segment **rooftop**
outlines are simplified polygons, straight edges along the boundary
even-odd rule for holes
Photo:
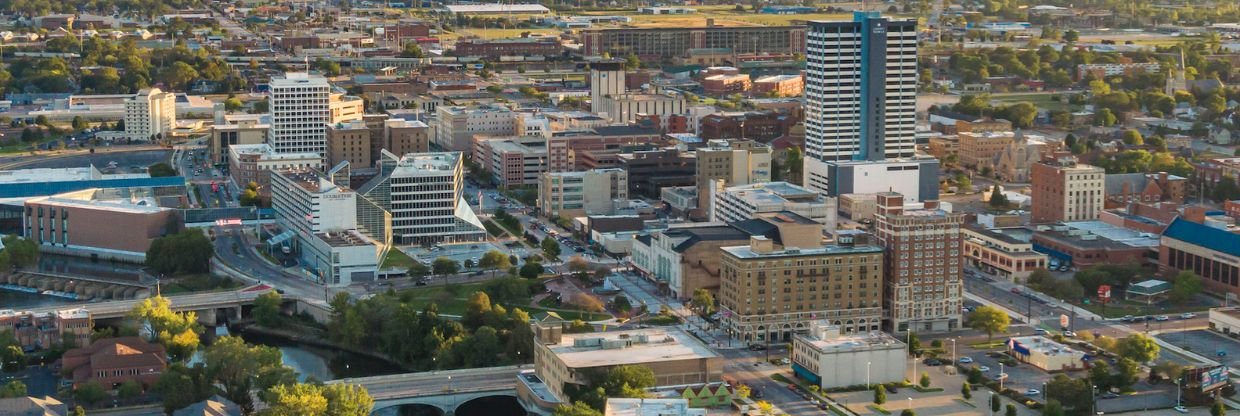
[[[1067,355],[1076,356],[1078,360],[1086,355],[1083,352],[1075,350],[1063,344],[1061,344],[1043,336],[1027,336],[1025,337],[1015,337],[1010,339],[1009,344],[1009,348],[1018,350],[1023,347],[1031,352],[1037,352],[1041,354],[1049,356],[1060,355]]]
[[[407,176],[412,175],[433,175],[453,174],[455,170],[461,163],[461,153],[457,152],[434,152],[430,153],[412,153],[401,156],[393,173],[393,176],[399,174]]]
[[[302,72],[289,72],[281,76],[276,76],[271,79],[270,86],[277,87],[303,85],[328,85],[327,79],[319,75]]]
[[[32,199],[28,202],[44,205],[64,207],[71,207],[140,214],[148,214],[161,212],[168,209],[160,207],[155,201],[147,199],[105,199],[99,188],[91,188],[78,191],[64,193],[48,197]]]
[[[417,120],[399,119],[391,119],[385,121],[385,126],[391,128],[428,128],[429,126],[425,123],[421,121]]]
[[[1157,236],[1111,225],[1100,221],[1095,220],[1091,221],[1066,222],[1047,230],[1040,230],[1044,234],[1049,234],[1061,239],[1072,240],[1076,244],[1087,246],[1095,245],[1100,246],[1114,246],[1145,247],[1150,248],[1159,246],[1159,240]]]
[[[604,416],[707,416],[707,409],[701,408],[691,408],[686,399],[660,399],[638,398],[607,398]]]
[[[503,4],[487,4],[465,5],[450,5],[444,6],[448,11],[454,13],[550,13],[549,9],[541,5],[535,4],[516,4],[507,3]]]
[[[753,82],[758,83],[779,82],[791,80],[800,78],[800,75],[772,75],[758,78]]]
[[[809,334],[795,334],[793,339],[804,343],[822,353],[837,353],[874,350],[881,350],[897,348],[904,349],[904,344],[890,335],[880,331],[852,334],[839,334],[839,327],[828,325],[824,322],[818,322],[811,326]]]
[[[1163,231],[1163,237],[1178,240],[1210,249],[1233,256],[1240,257],[1240,234],[1194,222],[1181,218],[1177,218]]]
[[[563,334],[560,344],[547,346],[568,368],[583,368],[652,363],[667,361],[720,358],[720,356],[699,340],[676,328],[653,328],[597,333],[573,334]]]
[[[722,250],[735,257],[741,259],[800,257],[813,256],[876,253],[882,253],[883,249],[879,246],[863,245],[826,245],[814,248],[787,248],[766,253],[755,252],[749,244],[743,246],[721,247]]]
[[[276,170],[277,174],[300,186],[307,191],[314,193],[320,193],[338,190],[347,192],[347,188],[339,186],[333,183],[332,180],[323,173],[315,169],[300,167],[302,168],[291,168]]]
[[[773,204],[791,202],[821,202],[824,198],[818,193],[797,185],[785,182],[769,182],[763,183],[729,187],[724,190],[728,194],[754,204],[760,203]]]
[[[317,238],[332,247],[346,247],[371,246],[375,245],[375,242],[355,230],[347,230],[347,231],[320,233],[314,234]]]

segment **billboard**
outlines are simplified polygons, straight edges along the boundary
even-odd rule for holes
[[[1229,379],[1229,373],[1226,366],[1217,366],[1209,369],[1203,369],[1200,374],[1200,378],[1201,391],[1205,393],[1221,387],[1227,384]]]
[[[1108,301],[1111,296],[1111,285],[1100,285],[1097,292],[1097,296],[1104,304]]]

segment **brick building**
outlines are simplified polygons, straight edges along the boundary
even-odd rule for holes
[[[891,191],[877,194],[875,221],[876,235],[884,247],[884,268],[885,272],[883,306],[888,312],[889,322],[886,329],[891,332],[902,333],[912,330],[916,332],[944,332],[959,329],[962,323],[963,291],[961,254],[963,215],[948,212],[938,208],[937,201],[926,201],[922,209],[905,210],[903,195]]]
[[[1188,179],[1163,172],[1157,173],[1135,173],[1107,175],[1105,180],[1106,204],[1107,208],[1121,207],[1133,202],[1147,203],[1168,202],[1179,204],[1184,204]]]
[[[753,95],[775,95],[781,97],[794,97],[799,96],[803,93],[805,84],[804,79],[801,75],[774,75],[759,78],[753,81],[751,90]]]
[[[502,56],[560,56],[565,50],[557,37],[529,37],[527,38],[487,39],[468,39],[457,41],[454,52],[458,56],[481,57],[497,59]]]
[[[609,52],[613,56],[623,56],[632,53],[644,59],[673,58],[687,56],[690,50],[727,48],[734,54],[805,54],[807,27],[802,25],[792,26],[749,26],[731,27],[715,26],[708,20],[707,27],[677,28],[622,28],[586,29],[582,31],[583,44],[582,53],[591,56]]]
[[[84,308],[77,308],[44,313],[36,313],[28,311],[16,311],[8,309],[0,309],[0,333],[9,333],[15,337],[19,346],[24,350],[35,350],[52,348],[56,345],[63,343],[66,338],[72,339],[75,345],[85,345],[89,343],[93,328],[93,322],[89,311]]]
[[[791,114],[774,111],[762,112],[728,112],[711,114],[702,118],[698,135],[704,140],[731,139],[747,139],[766,143],[788,134],[790,128],[799,121]]]
[[[29,199],[24,203],[23,222],[24,235],[40,247],[41,251],[62,254],[84,256],[99,260],[118,260],[140,262],[145,260],[147,250],[155,239],[178,231],[182,220],[175,209],[159,207],[151,198],[134,200],[107,190],[94,188],[85,190]]]
[[[1094,166],[1078,163],[1075,157],[1070,155],[1059,155],[1055,158],[1031,165],[1032,201],[1032,222],[1037,223],[1050,223],[1062,221],[1095,220],[1104,208],[1105,181],[1107,176],[1102,168]]]
[[[138,337],[102,338],[86,347],[73,349],[66,352],[62,359],[63,372],[71,374],[74,388],[90,382],[99,382],[106,389],[112,389],[127,381],[136,381],[146,386],[152,386],[163,373],[167,365],[166,353],[163,346],[147,342]]]

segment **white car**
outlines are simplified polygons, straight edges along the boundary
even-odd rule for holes
[[[1032,389],[1027,389],[1025,393],[1026,396],[1037,396],[1041,394],[1040,390],[1030,388]]]
[[[1168,321],[1170,318],[1168,316],[1164,315],[1160,315],[1156,317],[1155,316],[1155,320],[1161,322]]]
[[[978,370],[984,373],[990,371],[990,368],[987,366],[981,366],[977,368],[980,369]]]
[[[1064,331],[1063,334],[1066,337],[1073,338],[1077,336],[1077,334],[1073,331]]]
[[[1187,413],[1189,412],[1188,408],[1187,408],[1183,406],[1177,406],[1173,408],[1176,412],[1183,413]]]
[[[970,357],[961,357],[958,361],[960,362],[958,363],[966,364],[973,363],[973,359]]]
[[[1191,319],[1196,317],[1195,313],[1187,312],[1180,315],[1180,319]]]

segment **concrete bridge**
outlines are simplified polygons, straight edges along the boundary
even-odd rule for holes
[[[265,286],[254,286],[234,291],[166,296],[172,308],[176,312],[192,311],[197,313],[199,321],[213,326],[219,313],[226,313],[230,319],[237,320],[241,319],[241,310],[243,306],[251,305],[258,296],[273,289]],[[97,320],[122,318],[144,299],[131,299],[81,304],[69,307],[81,307],[87,309],[91,314],[92,319]],[[52,312],[68,308],[64,305],[45,307],[33,308],[29,310],[37,313]]]
[[[67,275],[47,272],[27,271],[20,271],[10,274],[0,275],[0,284],[7,284],[36,289],[40,291],[48,290],[76,294],[82,299],[98,298],[105,299],[131,299],[148,297],[152,290],[153,283],[115,279],[111,279],[80,275]]]
[[[400,406],[414,404],[435,407],[445,415],[453,415],[459,407],[473,400],[488,397],[503,396],[517,398],[517,378],[520,373],[530,369],[517,366],[497,367],[412,373],[328,381],[326,384],[348,383],[360,385],[366,389],[374,400],[373,415],[396,415]],[[521,403],[526,410],[538,414],[543,412],[525,403]]]

